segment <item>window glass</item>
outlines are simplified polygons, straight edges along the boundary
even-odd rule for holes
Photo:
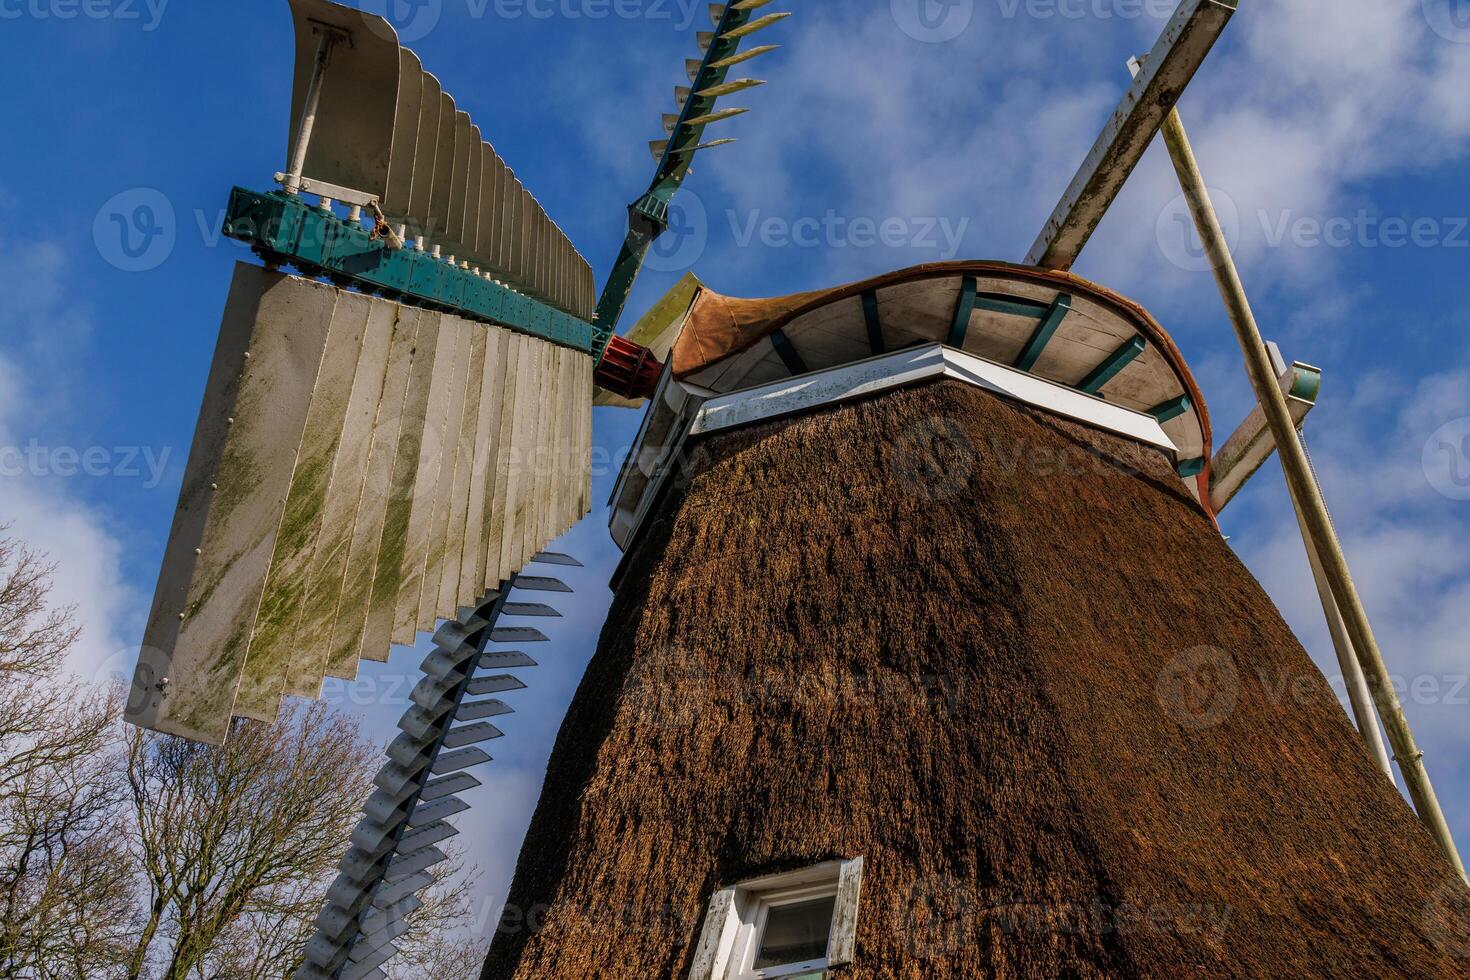
[[[835,895],[823,898],[770,907],[754,967],[760,969],[826,958],[836,901]]]

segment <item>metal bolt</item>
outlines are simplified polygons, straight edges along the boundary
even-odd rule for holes
[[[178,619],[182,621],[186,619],[186,614],[182,612],[178,614]]]

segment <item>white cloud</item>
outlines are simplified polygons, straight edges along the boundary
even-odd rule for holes
[[[101,669],[130,673],[146,599],[126,581],[122,569],[125,548],[105,509],[83,498],[72,479],[48,474],[49,466],[32,466],[25,451],[41,425],[48,424],[68,403],[70,386],[52,383],[65,361],[92,332],[88,312],[67,300],[68,265],[60,249],[47,245],[0,250],[0,291],[7,299],[0,311],[0,334],[6,349],[0,349],[0,479],[0,523],[12,523],[10,534],[49,556],[57,564],[51,600],[59,605],[75,605],[83,634],[69,661],[73,670],[90,679]]]

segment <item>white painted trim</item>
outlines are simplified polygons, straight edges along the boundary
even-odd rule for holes
[[[702,405],[688,433],[692,436],[737,428],[938,378],[950,378],[1146,444],[1177,452],[1176,446],[1153,417],[1045,379],[941,344],[930,344],[713,398]]]
[[[778,977],[849,965],[853,960],[864,859],[860,857],[844,861],[833,861],[792,872],[755,879],[718,891],[712,896],[690,973],[689,980],[742,980]],[[750,970],[755,945],[761,937],[765,915],[771,904],[833,895],[836,900],[827,957],[823,961],[763,970]]]

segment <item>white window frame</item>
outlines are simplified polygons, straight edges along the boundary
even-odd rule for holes
[[[818,972],[826,974],[850,965],[853,960],[863,861],[861,857],[849,860],[829,862],[798,871],[755,879],[718,891],[712,896],[689,980],[774,980]],[[753,967],[771,908],[828,897],[836,899],[826,958],[762,969]]]

